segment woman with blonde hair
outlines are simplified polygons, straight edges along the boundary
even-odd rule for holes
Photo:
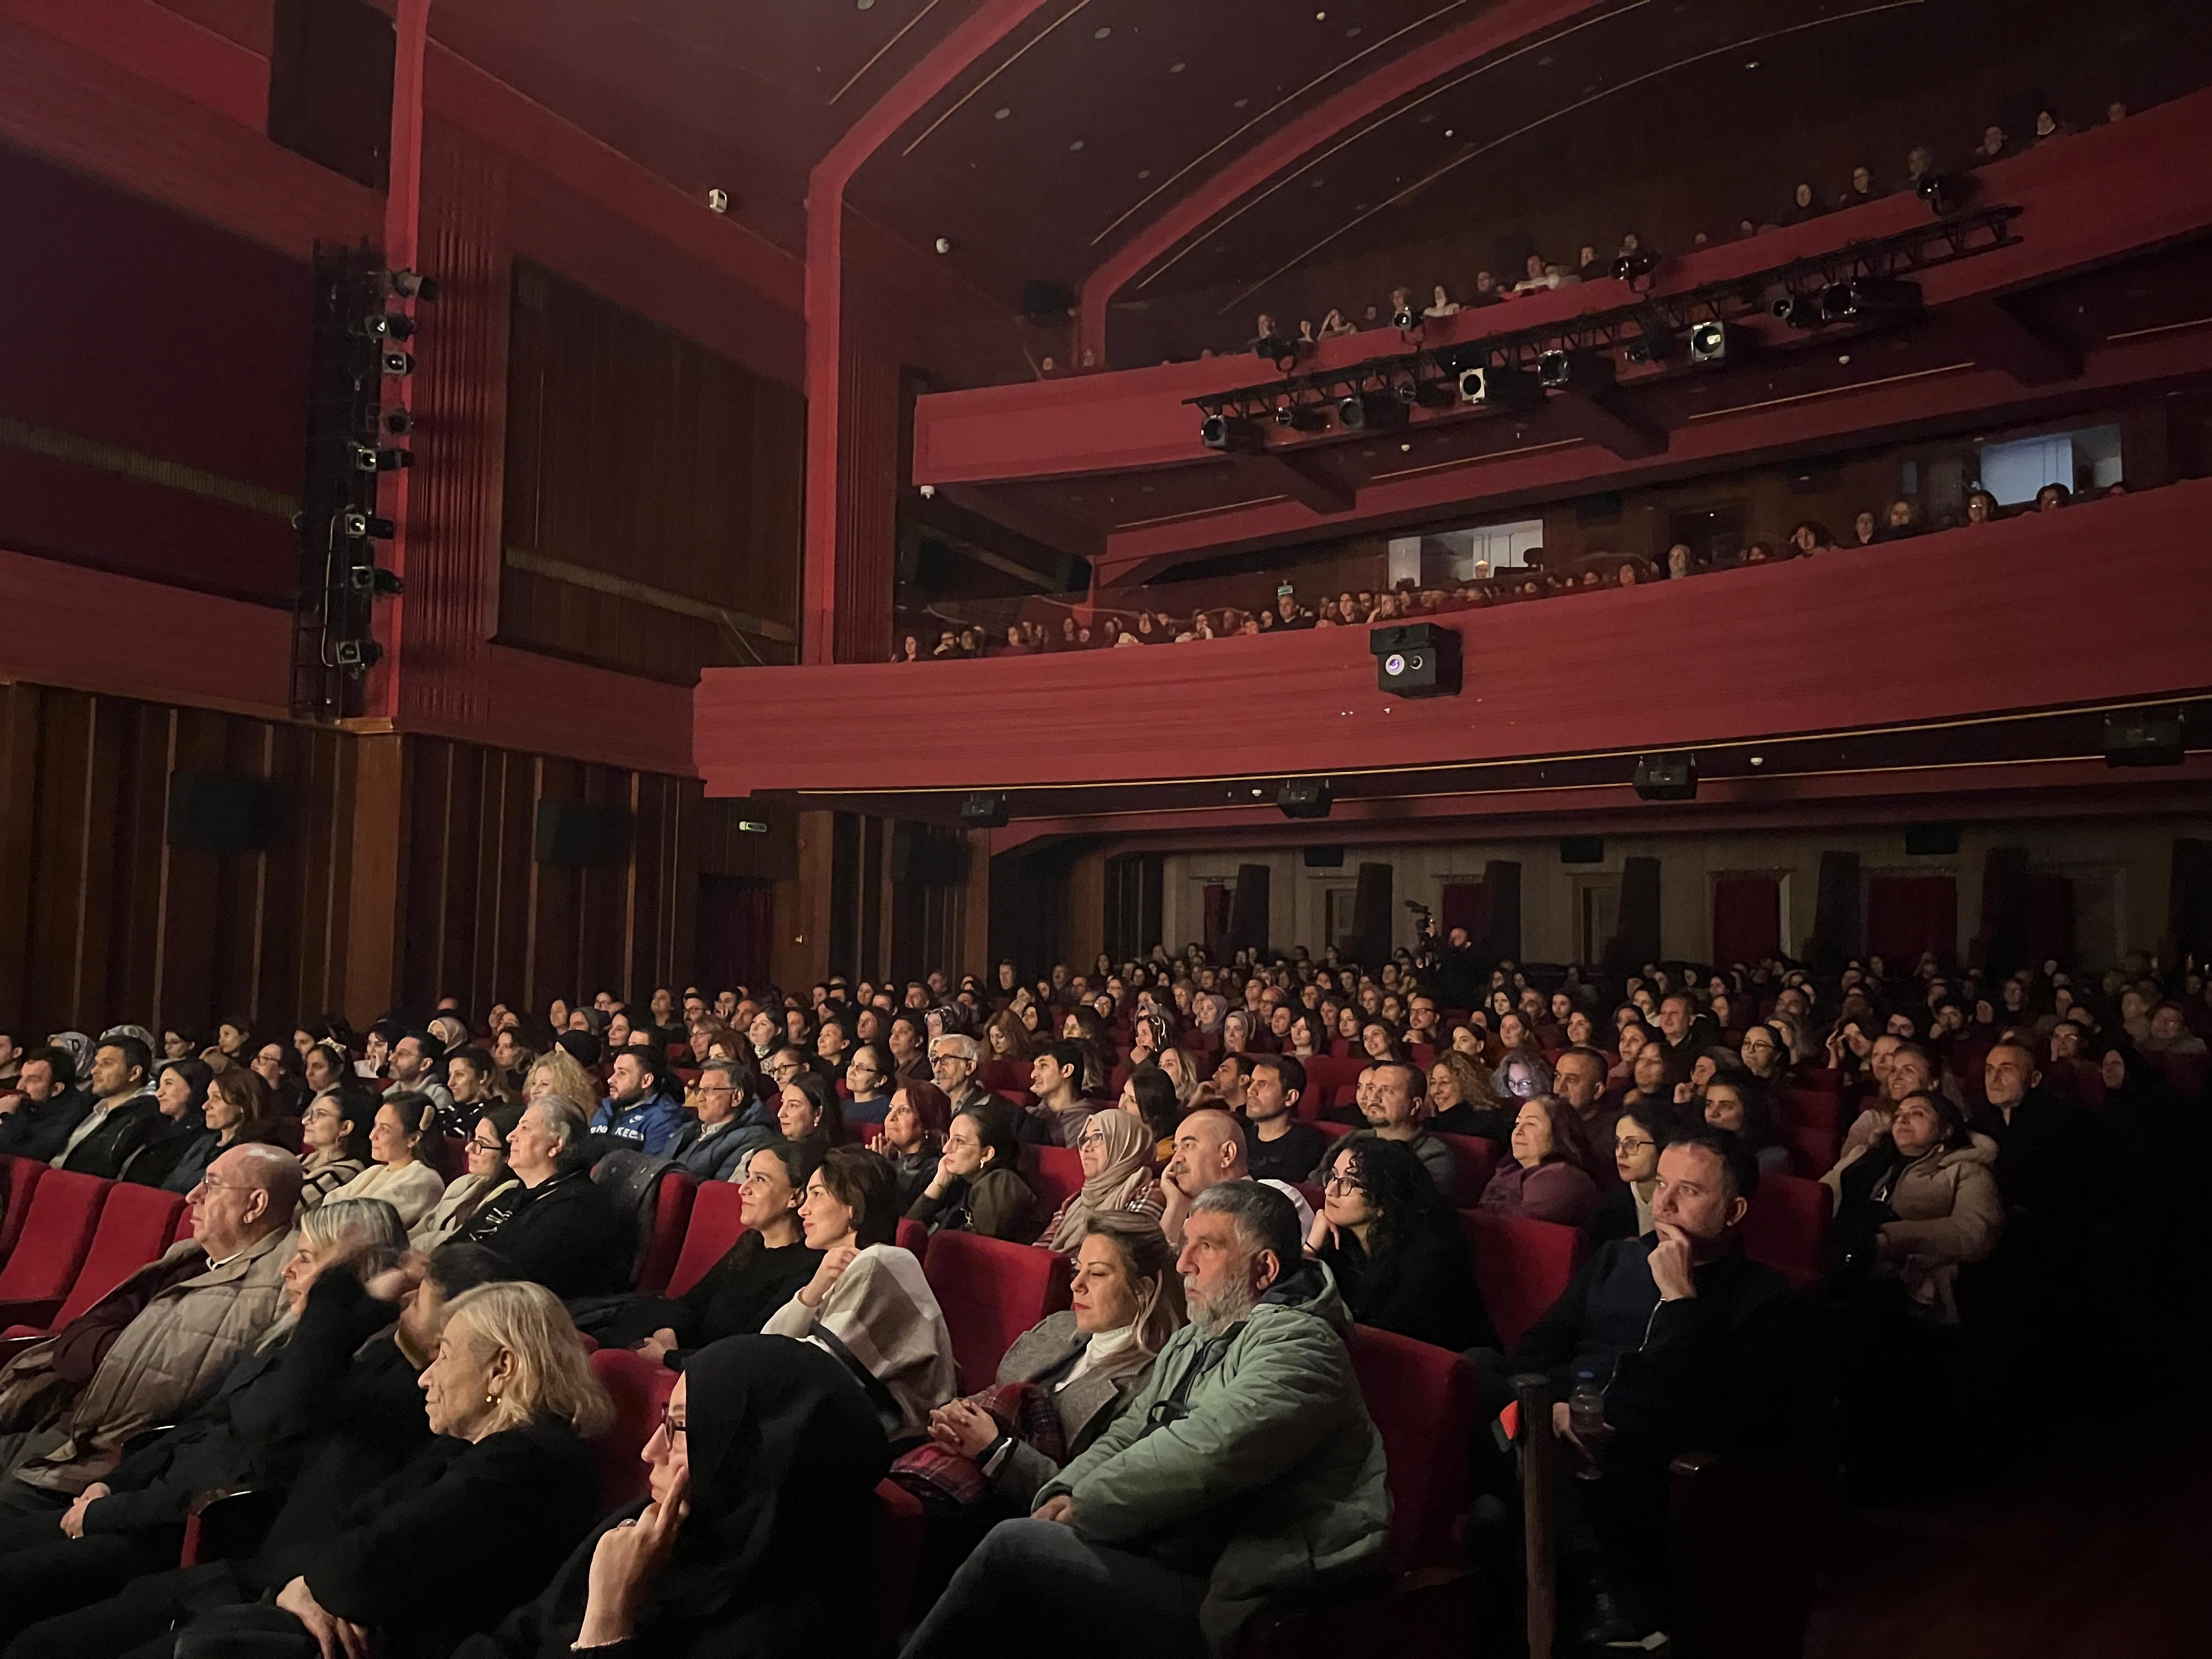
[[[40,1650],[111,1654],[159,1639],[176,1626],[180,1651],[283,1651],[288,1639],[303,1653],[375,1653],[387,1659],[433,1659],[541,1592],[599,1516],[601,1484],[586,1441],[611,1425],[614,1409],[560,1300],[534,1283],[482,1284],[453,1300],[422,1385],[432,1442],[390,1479],[365,1491],[329,1480],[297,1483],[257,1556],[194,1573],[155,1576],[111,1602],[36,1627]]]
[[[1428,1127],[1432,1132],[1481,1137],[1503,1144],[1510,1136],[1510,1119],[1499,1100],[1492,1068],[1478,1055],[1454,1047],[1439,1050],[1428,1073],[1428,1097],[1432,1115]]]
[[[580,1109],[587,1120],[598,1110],[599,1090],[586,1070],[568,1051],[556,1046],[537,1059],[529,1067],[522,1092],[526,1103],[533,1103],[547,1095],[557,1096]]]

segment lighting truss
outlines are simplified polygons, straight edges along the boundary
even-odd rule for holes
[[[1992,205],[1833,251],[1672,294],[1646,293],[1616,308],[1452,345],[1420,349],[1185,399],[1206,414],[1267,421],[1285,404],[1301,410],[1327,409],[1346,398],[1410,381],[1431,407],[1457,402],[1457,377],[1468,368],[1484,366],[1533,369],[1547,352],[1600,353],[1625,349],[1656,327],[1677,335],[1701,323],[1732,321],[1769,313],[1775,301],[1862,278],[1892,280],[2014,244],[2012,222],[2022,210],[2015,205]]]

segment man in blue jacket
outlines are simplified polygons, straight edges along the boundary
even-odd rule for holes
[[[658,1157],[665,1156],[685,1121],[683,1106],[667,1085],[665,1066],[659,1054],[647,1048],[632,1048],[619,1050],[608,1073],[609,1097],[602,1102],[590,1125],[591,1132]]]

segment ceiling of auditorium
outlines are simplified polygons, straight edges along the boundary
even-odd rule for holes
[[[1146,346],[1190,350],[1192,330],[1276,296],[1295,271],[1474,226],[1502,233],[1566,195],[1597,198],[1627,179],[1628,196],[1590,235],[1617,235],[1666,172],[1787,169],[1790,139],[1915,102],[1966,74],[2007,75],[2011,104],[2057,96],[2082,114],[2110,96],[2159,97],[2212,33],[2212,9],[2194,0],[2136,0],[2119,19],[2072,0],[1041,0],[877,150],[850,190],[852,204],[923,249],[945,237],[960,276],[1009,305],[1029,278],[1073,289],[1225,170],[1249,174],[1235,203],[1163,242],[1120,290],[1124,305],[1177,312],[1181,328],[1134,325]],[[687,191],[727,190],[739,220],[793,253],[803,249],[806,174],[855,121],[992,0],[437,0],[433,37]],[[1438,67],[1387,100],[1374,97],[1378,76],[1423,61]],[[264,9],[268,0],[167,0],[188,14]],[[1334,131],[1316,148],[1286,149],[1281,136],[1305,117]],[[1966,143],[1984,116],[1948,106],[1946,124]],[[1899,171],[1901,154],[1873,156],[1883,177]]]

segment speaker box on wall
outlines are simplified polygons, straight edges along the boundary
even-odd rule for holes
[[[1327,779],[1305,778],[1285,781],[1279,787],[1277,803],[1279,809],[1285,817],[1296,819],[1326,818],[1332,810],[1333,791]]]
[[[547,799],[539,800],[536,823],[536,861],[543,865],[568,867],[600,867],[624,863],[629,852],[630,817],[624,809],[563,799]]]
[[[1310,869],[1334,869],[1342,867],[1346,859],[1346,849],[1340,846],[1310,846],[1303,849],[1303,866]]]
[[[1850,852],[1828,851],[1822,853],[1819,871],[1814,933],[1808,956],[1815,968],[1826,973],[1839,970],[1845,962],[1863,953],[1864,907],[1858,854]]]
[[[1956,856],[1960,848],[1960,829],[1956,823],[1907,825],[1905,833],[1905,847],[1907,855],[1919,857]]]
[[[1631,856],[1623,860],[1618,928],[1607,963],[1616,972],[1636,972],[1644,963],[1657,960],[1661,954],[1661,866],[1657,857]]]
[[[166,840],[170,848],[229,853],[261,849],[270,845],[273,823],[273,792],[263,779],[234,774],[178,772],[170,777]]]
[[[1263,864],[1239,864],[1231,897],[1229,941],[1232,951],[1249,951],[1263,953],[1268,945],[1270,915],[1270,867]]]
[[[994,829],[1006,826],[1008,820],[1007,798],[1004,793],[977,792],[964,796],[959,807],[963,827],[969,829]]]

